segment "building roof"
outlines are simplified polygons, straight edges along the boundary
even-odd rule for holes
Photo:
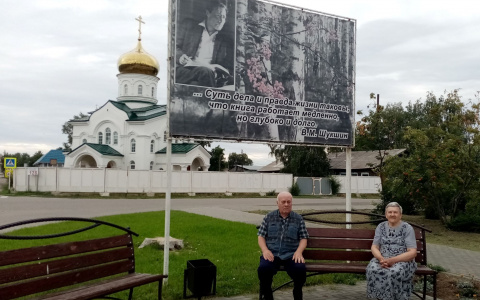
[[[378,151],[352,151],[351,164],[351,169],[371,169],[379,164],[378,155]],[[334,153],[329,153],[327,156],[330,162],[330,169],[346,169],[346,152],[336,152]],[[391,157],[396,156],[404,152],[407,149],[393,149],[391,150],[387,150],[387,157]]]
[[[273,162],[259,169],[258,172],[279,172],[284,168],[284,164],[280,161],[273,161]]]
[[[154,118],[159,116],[166,115],[166,105],[151,105],[146,107],[136,108],[133,109],[129,107],[125,103],[111,100],[110,100],[105,104],[110,103],[127,114],[128,118],[128,121],[143,121]],[[73,119],[68,122],[77,122],[86,122],[90,120],[90,115],[86,117],[77,119]],[[99,111],[103,106],[98,109]]]
[[[103,155],[112,156],[121,156],[123,157],[124,155],[117,151],[113,148],[110,146],[102,144],[89,143],[85,143],[72,150],[70,153],[74,152],[81,147],[85,145],[89,147]]]
[[[180,143],[178,144],[172,144],[172,154],[185,154],[191,151],[195,148],[199,146],[199,144],[191,143]],[[156,152],[156,154],[166,154],[166,147]]]
[[[63,150],[51,150],[48,152],[40,158],[33,164],[34,166],[38,164],[49,164],[52,159],[55,159],[57,162],[57,164],[64,164],[65,162],[65,156],[62,151]]]
[[[259,172],[257,171],[263,167],[264,166],[248,165],[235,165],[230,169],[232,170],[236,168],[241,168],[248,171],[255,172]]]

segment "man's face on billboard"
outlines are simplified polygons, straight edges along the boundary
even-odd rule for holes
[[[225,23],[227,12],[225,7],[219,6],[215,8],[210,12],[208,10],[206,13],[207,16],[206,21],[206,25],[207,31],[211,34],[222,29]]]

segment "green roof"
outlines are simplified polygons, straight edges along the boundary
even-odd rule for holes
[[[167,114],[166,113],[166,105],[153,105],[145,107],[133,109],[129,108],[125,103],[109,100],[112,104],[119,109],[124,111],[127,115],[129,121],[142,121],[150,119]],[[147,113],[153,110],[157,110],[161,108],[161,111],[154,113]]]
[[[123,155],[110,146],[102,144],[86,143],[84,143],[70,152],[71,153],[75,151],[84,145],[86,145],[90,147],[96,151],[103,155],[112,156],[123,156],[121,157],[125,156]]]
[[[159,116],[166,115],[166,105],[152,105],[144,107],[131,109],[125,103],[111,100],[109,100],[105,105],[109,102],[117,108],[125,112],[128,117],[128,121],[143,121],[151,119]],[[69,122],[86,122],[90,120],[90,116],[82,118],[69,120]],[[93,112],[89,114],[96,113]],[[96,109],[98,110],[102,108]]]
[[[198,144],[186,143],[182,143],[180,144],[172,144],[172,154],[185,154],[189,152],[198,146],[200,145]],[[166,147],[156,152],[156,154],[165,154],[166,152]]]

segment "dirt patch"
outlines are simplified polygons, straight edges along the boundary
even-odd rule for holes
[[[442,272],[437,275],[437,298],[444,300],[472,299],[480,299],[480,295],[471,293],[468,296],[468,291],[480,291],[480,281],[474,281],[470,278],[467,278],[462,276],[445,273]],[[458,286],[467,286],[472,285],[474,289],[462,288]]]

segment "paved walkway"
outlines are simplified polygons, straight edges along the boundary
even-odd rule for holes
[[[337,284],[321,285],[309,287],[304,287],[303,291],[304,293],[304,300],[330,299],[353,300],[364,300],[368,299],[366,296],[366,281],[356,283],[356,285],[347,285]],[[286,288],[286,289],[274,293],[275,300],[292,300],[293,298],[291,289]],[[257,300],[259,295],[245,295],[227,298],[216,298],[214,299],[235,300]],[[420,299],[413,295],[409,300]],[[428,300],[433,299],[433,297],[426,296]],[[442,299],[436,298],[440,300]]]

